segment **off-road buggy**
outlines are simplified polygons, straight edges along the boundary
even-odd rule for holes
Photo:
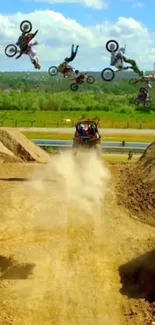
[[[89,120],[81,120],[83,121],[78,121],[76,125],[75,123],[75,129],[76,127],[75,133],[73,139],[72,150],[73,148],[74,155],[76,155],[79,149],[86,148],[90,149],[93,148],[95,149],[98,156],[102,155],[101,154],[101,136],[99,133],[98,129],[98,125],[99,121]]]

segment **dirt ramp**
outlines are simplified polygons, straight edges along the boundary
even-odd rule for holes
[[[31,141],[26,138],[19,130],[12,128],[0,128],[0,141],[3,146],[3,152],[5,147],[6,151],[7,149],[7,154],[9,154],[9,157],[13,157],[17,159],[19,161],[32,162],[34,161],[40,163],[50,163],[51,161],[49,154],[37,146]],[[1,152],[1,148],[0,146],[0,150]]]
[[[14,153],[12,152],[4,146],[2,142],[0,142],[0,163],[4,163],[5,162],[9,163],[18,162],[22,162],[22,160],[14,155]]]
[[[148,183],[148,181],[152,182],[155,181],[155,140],[144,152],[140,159],[139,160],[138,165],[138,169],[139,167],[142,173],[142,178],[146,180]]]
[[[153,142],[146,150],[139,160],[136,166],[130,166],[120,171],[120,176],[119,181],[117,187],[117,193],[118,203],[124,206],[134,215],[140,218],[147,223],[155,226],[155,142]]]

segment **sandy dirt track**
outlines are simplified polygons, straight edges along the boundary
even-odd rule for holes
[[[151,306],[139,293],[135,292],[124,286],[121,277],[120,268],[135,259],[150,252],[155,247],[155,229],[129,217],[125,211],[116,205],[114,187],[116,179],[117,167],[113,167],[110,173],[97,159],[93,154],[86,164],[82,159],[75,162],[67,152],[59,156],[55,157],[49,166],[26,164],[7,164],[1,165],[0,174],[0,225],[1,229],[0,238],[0,269],[1,273],[0,290],[0,325],[120,325],[150,325],[154,319],[151,313]],[[123,293],[120,292],[123,285]]]

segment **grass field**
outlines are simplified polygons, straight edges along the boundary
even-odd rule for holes
[[[147,135],[149,136],[141,135],[127,135],[117,134],[119,135],[103,136],[102,137],[102,141],[123,141],[123,140],[127,142],[145,142],[150,143],[154,141],[155,141],[155,136]],[[29,139],[39,139],[64,140],[72,140],[73,136],[73,134],[61,133],[52,133],[32,132],[23,132],[24,135]]]
[[[129,114],[112,112],[98,111],[61,111],[57,112],[51,111],[0,111],[0,125],[8,127],[69,127],[73,126],[76,121],[80,119],[88,119],[100,118],[100,127],[109,128],[136,128],[155,129],[155,119],[153,113],[143,113],[134,111]],[[66,123],[63,119],[70,119],[72,122]]]

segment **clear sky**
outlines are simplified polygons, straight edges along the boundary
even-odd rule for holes
[[[37,39],[40,44],[36,49],[41,58],[43,63],[42,68],[46,70],[48,66],[64,59],[63,55],[68,56],[71,44],[78,42],[80,46],[81,57],[77,57],[79,68],[101,69],[99,67],[109,63],[109,56],[105,49],[105,42],[109,39],[114,38],[120,42],[127,43],[127,56],[133,56],[146,68],[152,68],[152,65],[155,60],[155,26],[154,22],[155,12],[155,0],[145,0],[141,1],[135,0],[11,0],[1,1],[0,12],[0,55],[3,56],[4,48],[9,42],[13,43],[20,33],[19,28],[20,21],[23,19],[30,19],[34,25],[35,29],[39,27],[39,31]],[[24,63],[23,69],[32,69],[31,64],[27,58],[21,58],[20,63],[11,58],[6,57],[1,60],[4,69],[22,69],[22,61]],[[101,65],[98,61],[102,61]]]
[[[108,5],[106,11],[104,8],[100,10],[95,8],[95,4],[93,8],[92,8],[84,4],[85,1],[80,1],[76,0],[71,1],[55,0],[51,1],[41,0],[17,0],[9,1],[11,0],[6,0],[1,2],[0,13],[9,15],[18,12],[27,13],[32,12],[36,10],[45,10],[49,9],[61,13],[65,16],[70,18],[75,19],[82,24],[89,25],[93,23],[95,24],[100,23],[107,19],[110,20],[116,20],[119,16],[128,17],[132,17],[139,20],[145,24],[150,28],[154,28],[155,1],[155,0],[145,0],[141,1],[131,0],[107,0]],[[94,1],[88,0],[87,3],[98,3],[102,3],[102,1]]]

